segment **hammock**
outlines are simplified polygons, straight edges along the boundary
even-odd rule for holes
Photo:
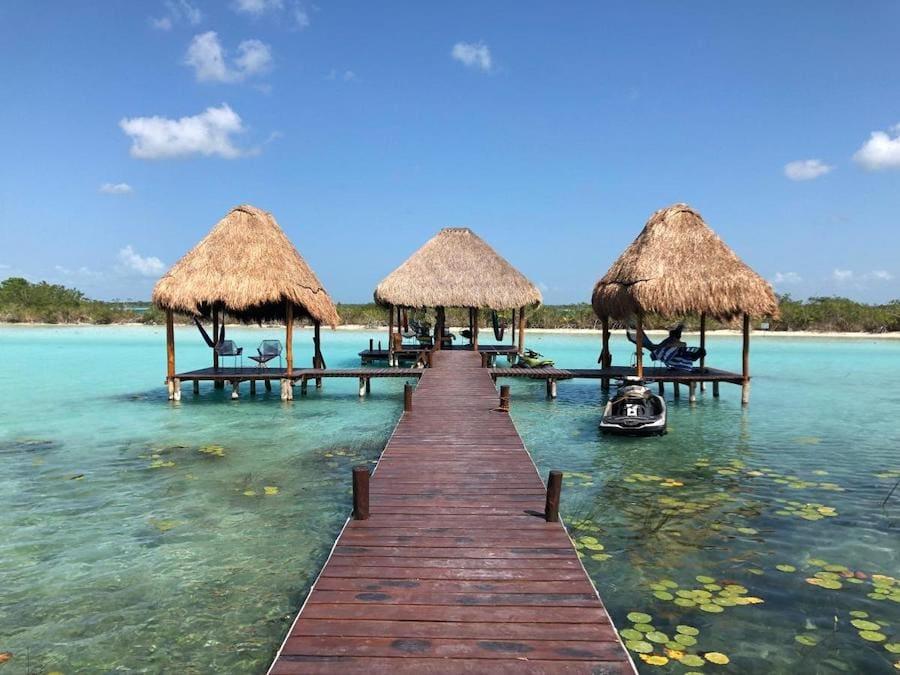
[[[209,335],[197,317],[195,316],[193,320],[208,347],[214,349],[224,341],[225,335],[225,327],[224,323],[221,325],[220,334],[217,341],[213,342]]]
[[[504,335],[506,326],[506,322],[504,321],[501,323],[500,319],[496,311],[492,311],[492,324],[494,336],[497,341],[502,342]]]

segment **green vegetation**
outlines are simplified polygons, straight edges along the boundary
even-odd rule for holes
[[[0,283],[0,321],[31,323],[91,323],[95,324],[130,323],[160,324],[164,322],[164,313],[145,302],[106,302],[89,299],[79,290],[45,282],[33,283],[21,278],[8,278]],[[900,299],[881,305],[870,305],[839,297],[815,297],[801,302],[783,294],[780,299],[781,319],[769,321],[769,329],[775,331],[831,331],[876,333],[900,330]],[[538,328],[581,329],[600,329],[600,322],[588,303],[543,306],[528,313],[528,326]],[[337,308],[344,324],[380,327],[387,324],[387,311],[373,303],[351,304],[338,303]],[[447,318],[450,325],[459,326],[468,324],[466,309],[448,309]],[[679,319],[650,316],[645,320],[649,328],[666,328]],[[684,317],[683,321],[691,331],[699,327],[698,317]],[[708,329],[739,328],[739,324],[725,325],[710,320]],[[425,317],[434,322],[434,312],[414,311],[410,316]],[[482,327],[489,328],[491,319],[487,312],[481,312]],[[179,322],[188,323],[188,317],[179,317]],[[509,321],[511,312],[502,315]],[[618,329],[624,325],[612,325]]]

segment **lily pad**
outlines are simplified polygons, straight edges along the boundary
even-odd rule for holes
[[[702,667],[704,664],[704,660],[700,657],[696,655],[692,654],[686,654],[680,661],[682,665],[690,667]]]
[[[696,645],[697,641],[696,638],[690,635],[679,634],[674,637],[674,639],[677,643],[683,646],[688,647]]]
[[[715,582],[715,579],[711,577],[707,576],[700,575],[700,576],[695,577],[698,582],[702,584],[711,584]]]
[[[635,629],[629,628],[620,631],[620,636],[626,640],[634,641],[638,641],[643,640],[643,634]]]
[[[662,666],[668,663],[669,659],[667,657],[660,655],[653,655],[645,658],[644,661],[650,665]]]
[[[895,643],[886,643],[883,647],[889,652],[895,654],[900,654],[900,641]]]
[[[664,633],[660,631],[653,631],[646,634],[646,639],[652,642],[663,644],[669,641],[668,636]]]
[[[705,604],[700,605],[700,610],[711,613],[720,613],[724,611],[723,607],[716,604],[711,603]]]
[[[817,637],[811,634],[801,634],[794,637],[796,642],[802,645],[811,647],[817,645],[819,641]]]
[[[859,636],[865,640],[873,642],[882,642],[886,640],[886,636],[882,633],[876,631],[864,630],[859,632]]]
[[[666,601],[670,601],[674,599],[674,596],[670,593],[666,591],[656,591],[652,594],[658,599]]]
[[[855,619],[851,621],[851,625],[852,625],[859,630],[868,631],[878,631],[881,627],[877,623],[863,619]]]
[[[640,612],[635,612],[628,613],[627,619],[633,623],[638,624],[649,624],[653,617],[648,614]]]
[[[859,610],[854,610],[849,612],[850,616],[852,616],[856,618],[868,618],[869,616],[868,612],[863,611]]]
[[[712,663],[719,665],[724,665],[729,664],[730,660],[728,656],[722,653],[718,652],[707,652],[704,656],[706,660]]]
[[[652,653],[654,648],[653,645],[645,641],[639,640],[634,640],[630,641],[626,641],[625,646],[632,651],[641,654]]]
[[[791,565],[787,564],[780,564],[776,565],[776,569],[782,572],[789,573],[796,572],[797,568]]]
[[[271,496],[273,495],[277,495],[279,492],[279,488],[275,486],[265,486],[264,489],[264,493]]]
[[[695,636],[699,635],[700,631],[696,628],[692,626],[686,625],[677,625],[676,628],[676,632],[683,635],[691,636]]]

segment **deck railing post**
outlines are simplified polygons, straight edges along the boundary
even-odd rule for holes
[[[353,518],[356,520],[365,520],[369,518],[369,474],[368,467],[361,465],[353,468],[352,473],[353,507]]]
[[[750,346],[750,315],[746,313],[743,316],[743,333],[742,356],[742,389],[741,400],[743,406],[749,404],[750,394],[749,350]]]
[[[559,471],[550,471],[547,486],[545,517],[546,522],[558,522],[559,518],[559,509],[563,474]]]
[[[404,411],[409,413],[412,409],[412,398],[413,388],[411,384],[407,383],[404,386]]]
[[[510,409],[510,385],[501,385],[500,389],[499,408],[500,411],[509,413]]]
[[[699,340],[700,344],[700,348],[705,354],[701,356],[699,365],[701,373],[705,371],[705,355],[706,333],[706,314],[701,312],[700,319],[700,336]],[[705,393],[706,387],[705,382],[701,381],[700,384],[700,391]]]
[[[602,346],[600,358],[600,363],[601,369],[605,370],[609,368],[611,364],[611,355],[609,349],[610,332],[609,327],[609,317],[604,315],[601,319],[602,327]],[[609,378],[605,377],[601,379],[601,390],[608,391],[610,387],[610,382]]]

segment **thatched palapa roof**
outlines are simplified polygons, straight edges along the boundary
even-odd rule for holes
[[[636,314],[656,313],[671,316],[705,313],[713,318],[728,320],[745,313],[757,316],[778,316],[778,303],[770,284],[743,262],[737,256],[704,221],[700,214],[685,204],[676,204],[653,213],[638,236],[597,283],[593,291],[592,304],[598,316],[625,319]]]
[[[306,317],[334,327],[340,320],[333,302],[312,270],[300,255],[270,213],[248,205],[242,205],[234,208],[190,251],[157,282],[153,292],[153,301],[158,307],[209,318],[213,305],[224,309],[231,317],[248,322],[284,319],[286,302],[293,302],[295,317]]]
[[[543,300],[539,289],[484,241],[468,228],[444,228],[411,256],[377,286],[374,295],[378,304],[411,307],[481,307],[501,310],[537,305]]]

